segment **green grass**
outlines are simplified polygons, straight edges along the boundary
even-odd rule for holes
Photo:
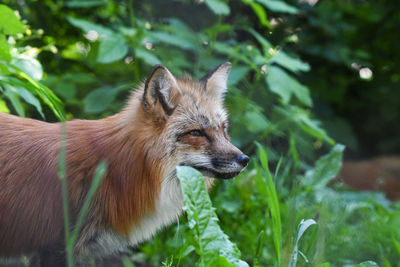
[[[218,217],[220,228],[238,248],[241,252],[241,258],[251,266],[374,266],[400,266],[400,241],[400,204],[387,201],[381,193],[357,192],[350,191],[337,184],[329,187],[327,177],[333,178],[339,169],[343,148],[339,145],[333,147],[331,152],[321,158],[303,175],[291,176],[289,172],[284,171],[287,159],[282,158],[277,165],[282,169],[271,175],[265,151],[259,144],[259,158],[253,158],[251,166],[237,178],[219,183],[211,194]],[[197,249],[192,249],[183,254],[178,250],[193,241],[193,232],[188,221],[192,223],[192,215],[188,214],[189,219],[182,218],[179,227],[174,225],[141,247],[145,261],[157,266],[161,260],[174,255],[173,266],[193,266],[194,262],[202,263],[202,256]],[[277,187],[277,181],[289,178],[284,175],[288,175],[295,180],[290,190],[285,191],[285,186]],[[184,191],[185,195],[194,194],[186,187]],[[319,181],[318,177],[327,178]]]

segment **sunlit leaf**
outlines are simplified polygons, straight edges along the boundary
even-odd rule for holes
[[[33,79],[37,81],[41,80],[43,76],[43,70],[42,66],[39,62],[39,61],[33,58],[28,57],[20,55],[18,56],[13,58],[11,63],[18,68],[28,75]]]
[[[5,101],[1,99],[0,100],[0,112],[5,113],[10,113],[10,111]]]
[[[13,34],[24,33],[25,31],[25,27],[17,17],[12,9],[4,5],[0,5],[0,33],[7,34]]]
[[[4,34],[0,34],[0,59],[5,59],[3,60],[9,61],[11,60],[11,56],[10,53],[9,48],[6,37]]]

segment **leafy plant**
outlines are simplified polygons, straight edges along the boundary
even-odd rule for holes
[[[189,167],[181,166],[177,166],[177,176],[181,183],[184,199],[184,209],[188,217],[190,234],[187,238],[188,243],[185,246],[194,246],[200,257],[196,266],[235,266],[244,267],[249,265],[240,259],[240,253],[236,245],[229,240],[227,235],[222,231],[218,224],[218,219],[214,211],[204,183],[204,178],[200,172]]]

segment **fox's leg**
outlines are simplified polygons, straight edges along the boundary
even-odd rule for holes
[[[50,246],[39,250],[38,258],[34,260],[31,264],[30,267],[66,267],[66,263],[65,252],[63,248],[63,246],[59,246],[55,245],[56,246]],[[32,265],[32,263],[35,264],[37,265]]]

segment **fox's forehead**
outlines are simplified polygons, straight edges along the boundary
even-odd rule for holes
[[[227,113],[223,106],[223,104],[220,99],[214,97],[206,91],[206,89],[202,83],[197,81],[182,81],[178,83],[181,95],[176,114],[179,118],[179,120],[185,121],[185,124],[198,124],[200,127],[205,128],[211,127],[215,128],[227,123]]]

